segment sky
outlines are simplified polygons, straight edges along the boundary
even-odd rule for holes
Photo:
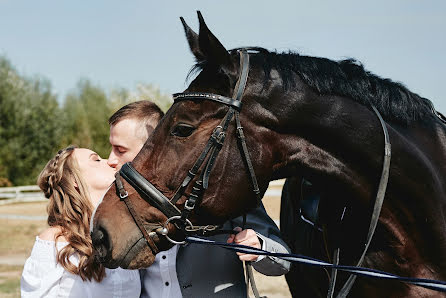
[[[153,83],[166,93],[180,92],[186,88],[186,76],[194,61],[187,44],[179,17],[183,16],[191,27],[198,31],[197,9],[201,11],[208,26],[227,49],[243,46],[261,46],[270,50],[287,51],[292,50],[304,55],[324,57],[336,60],[354,58],[363,63],[366,69],[382,77],[401,82],[412,91],[431,100],[439,111],[446,112],[446,1],[393,0],[356,1],[344,0],[330,1],[314,0],[310,1],[290,0],[283,1],[217,0],[125,1],[104,0],[90,1],[80,0],[74,1],[46,0],[32,1],[0,0],[0,55],[6,56],[23,76],[41,76],[49,80],[60,100],[75,87],[80,78],[87,78],[100,87],[107,89],[122,87],[133,90],[138,83]]]

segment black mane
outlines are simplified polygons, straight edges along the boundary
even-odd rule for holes
[[[421,121],[432,120],[433,116],[431,102],[410,91],[400,83],[394,82],[389,79],[384,79],[365,70],[362,64],[353,59],[335,61],[325,58],[302,56],[294,52],[283,53],[269,52],[264,50],[253,56],[252,62],[263,67],[267,78],[273,68],[279,72],[283,80],[285,88],[293,85],[293,72],[298,74],[304,82],[320,94],[330,94],[348,97],[368,106],[372,103],[387,120],[408,124],[414,121]]]
[[[266,49],[256,48],[258,52],[251,55],[251,63],[264,69],[265,75],[265,82],[269,80],[271,70],[276,69],[281,76],[286,89],[294,85],[293,74],[298,74],[304,82],[320,94],[330,94],[348,97],[368,106],[372,103],[376,107],[386,120],[393,121],[403,124],[409,124],[413,122],[431,122],[433,118],[437,119],[432,111],[434,107],[430,101],[408,90],[403,84],[382,78],[364,69],[363,65],[354,59],[335,61],[325,58],[303,56],[293,52],[284,53],[270,52]],[[202,69],[206,66],[206,61],[198,61],[189,74],[191,74]],[[230,51],[234,53],[236,49]]]

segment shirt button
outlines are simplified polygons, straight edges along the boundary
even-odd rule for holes
[[[162,259],[166,259],[166,256],[164,255],[163,254]]]
[[[169,282],[165,282],[165,285],[168,286],[169,286]]]

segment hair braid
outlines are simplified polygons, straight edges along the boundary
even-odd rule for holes
[[[89,221],[93,211],[93,206],[90,200],[88,189],[82,178],[78,164],[72,153],[74,152],[75,146],[70,146],[59,151],[47,164],[40,174],[37,183],[49,200],[49,203],[47,207],[48,217],[47,221],[49,226],[53,227],[57,226],[61,228],[61,232],[56,235],[56,240],[63,235],[69,243],[57,253],[57,261],[68,271],[79,276],[84,280],[93,278],[97,281],[101,281],[105,275],[105,268],[95,260],[94,256],[92,243],[89,232]],[[79,263],[76,267],[69,259],[75,253],[79,259]]]

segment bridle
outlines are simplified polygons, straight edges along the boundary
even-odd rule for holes
[[[159,252],[154,240],[160,235],[164,236],[173,244],[183,244],[186,242],[173,240],[168,234],[168,226],[170,222],[187,235],[210,232],[220,229],[216,225],[195,226],[189,221],[188,217],[200,201],[204,192],[208,187],[210,175],[217,157],[224,143],[230,123],[235,116],[237,139],[240,144],[242,157],[247,167],[254,193],[260,203],[261,198],[256,176],[252,164],[239,116],[242,106],[241,100],[245,89],[249,71],[249,51],[259,51],[258,47],[234,49],[239,53],[241,70],[232,98],[216,94],[199,92],[177,93],[173,95],[174,104],[184,100],[209,100],[228,106],[229,108],[221,123],[214,129],[202,152],[170,200],[152,184],[133,168],[131,163],[124,164],[116,175],[116,187],[119,198],[125,203],[135,222],[146,240],[148,245],[154,254]],[[361,266],[364,259],[377,225],[384,199],[389,176],[391,149],[388,132],[384,121],[376,108],[370,104],[379,119],[384,135],[384,158],[382,172],[368,233],[363,252],[356,266]],[[148,232],[130,200],[129,196],[122,183],[121,178],[125,179],[138,193],[144,200],[161,211],[168,218],[163,227],[156,225]],[[182,197],[194,178],[198,175],[200,168],[203,168],[195,182],[182,210],[174,205]],[[357,276],[351,275],[336,297],[345,297],[351,289]],[[333,296],[336,279],[336,270],[333,270],[327,297]],[[334,252],[335,266],[339,260],[339,247]]]
[[[256,176],[252,164],[239,116],[242,105],[241,100],[245,89],[249,71],[249,51],[257,50],[257,48],[242,48],[236,49],[240,57],[240,74],[237,81],[232,98],[216,94],[197,92],[177,93],[173,95],[174,104],[186,100],[208,100],[223,104],[229,107],[228,111],[220,123],[213,131],[203,150],[170,200],[152,184],[133,168],[131,163],[124,164],[116,175],[116,187],[119,197],[126,205],[138,227],[141,231],[152,251],[156,254],[159,250],[156,246],[154,239],[160,235],[164,236],[171,242],[175,244],[183,244],[186,242],[173,240],[168,234],[168,227],[169,223],[173,224],[186,235],[210,233],[221,228],[215,225],[195,226],[187,219],[191,213],[200,202],[204,191],[208,188],[210,175],[218,155],[224,143],[230,122],[235,117],[237,137],[241,150],[242,157],[247,167],[255,196],[260,203],[261,198]],[[132,204],[122,182],[121,177],[129,183],[145,201],[158,209],[168,218],[163,227],[157,226],[148,232]],[[175,206],[176,202],[183,196],[193,180],[199,174],[196,180],[182,210]]]

